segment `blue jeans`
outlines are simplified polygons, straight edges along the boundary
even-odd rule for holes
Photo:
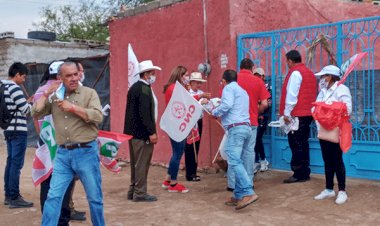
[[[254,149],[252,132],[252,128],[245,125],[241,125],[232,128],[228,130],[228,134],[227,143],[225,149],[228,159],[229,174],[233,173],[236,180],[234,190],[234,198],[241,199],[246,196],[255,194],[252,187],[253,185],[253,175],[254,153]],[[242,163],[245,158],[246,164]]]
[[[7,155],[8,153],[6,164],[4,175],[4,190],[5,196],[15,200],[20,194],[19,186],[21,170],[23,168],[25,155],[27,144],[27,132],[20,132],[16,131],[14,132],[6,132],[4,133],[7,145]]]
[[[71,150],[59,147],[54,162],[54,167],[47,199],[44,205],[41,226],[48,226],[57,225],[63,198],[66,191],[74,176],[77,175],[82,183],[86,193],[89,204],[91,215],[91,221],[94,226],[105,226],[103,208],[103,197],[101,187],[102,181],[100,171],[100,166],[97,143],[94,141],[88,144],[87,143],[88,148],[78,148]]]
[[[256,143],[257,127],[258,126],[251,126],[252,131],[252,135],[250,140],[249,141],[248,148],[244,149],[243,150],[242,158],[243,164],[249,176],[252,180],[252,186],[253,188],[254,170],[254,163],[255,155],[254,148]],[[235,176],[232,170],[228,170],[227,173],[227,179],[228,187],[234,189],[235,187]]]
[[[170,140],[172,148],[172,155],[171,159],[169,163],[168,173],[171,177],[171,180],[177,180],[177,177],[179,169],[180,161],[182,157],[184,150],[186,142],[186,139],[180,142],[177,142],[173,140],[170,138]]]

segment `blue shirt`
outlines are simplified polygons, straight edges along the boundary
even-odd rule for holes
[[[221,104],[217,108],[212,111],[212,115],[217,117],[221,117],[221,121],[224,128],[226,128],[233,123],[237,123],[250,122],[249,109],[249,97],[246,91],[239,86],[236,82],[232,82],[225,86],[222,93]]]

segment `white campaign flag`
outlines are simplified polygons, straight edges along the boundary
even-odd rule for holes
[[[139,80],[139,73],[138,75],[139,69],[139,64],[136,56],[133,51],[131,44],[129,44],[128,47],[128,88],[130,88],[133,84]]]
[[[176,84],[171,98],[161,118],[160,123],[160,128],[166,132],[169,136],[169,137],[178,142],[183,141],[189,134],[192,128],[194,127],[201,115],[203,108],[179,82],[176,82]]]

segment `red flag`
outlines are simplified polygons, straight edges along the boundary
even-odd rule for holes
[[[51,162],[50,152],[47,145],[45,144],[41,146],[36,150],[35,155],[33,162],[32,169],[32,180],[35,186],[37,186],[51,175],[53,169],[52,160]]]
[[[364,57],[369,53],[366,52],[362,52],[354,55],[348,60],[343,64],[341,66],[341,72],[343,75],[343,76],[339,82],[338,85],[343,84],[345,81],[347,77],[352,71],[357,64],[359,64],[359,63],[362,59]]]

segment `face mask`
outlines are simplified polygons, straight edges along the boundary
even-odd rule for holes
[[[55,92],[57,98],[61,100],[64,100],[65,98],[65,85],[64,87],[63,83],[61,83],[57,90]]]
[[[189,76],[185,76],[183,80],[183,82],[186,86],[187,85],[190,83],[190,77]]]
[[[325,80],[327,79],[320,79],[319,83],[319,87],[320,89],[327,88],[328,84],[329,83]]]
[[[81,78],[80,81],[82,84],[85,79],[85,74],[83,72],[83,74]]]
[[[156,76],[155,75],[151,75],[149,79],[148,78],[148,82],[151,86],[156,80]]]

